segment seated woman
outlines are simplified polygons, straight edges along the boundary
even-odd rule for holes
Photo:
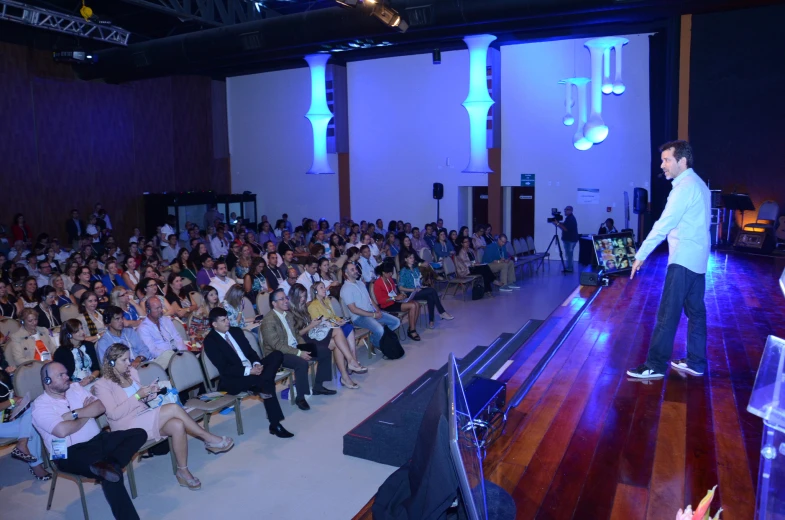
[[[290,301],[290,312],[294,315],[295,334],[299,334],[307,342],[322,346],[326,345],[333,352],[333,356],[340,373],[341,385],[351,389],[359,389],[358,385],[351,379],[349,370],[359,371],[363,368],[358,364],[351,364],[352,354],[346,337],[340,327],[334,327],[323,317],[312,318],[307,307],[307,291],[302,284],[296,283],[292,288],[289,295]]]
[[[403,261],[406,255],[410,253],[414,255],[415,265],[419,265],[422,261],[422,260],[417,253],[417,251],[413,248],[411,238],[403,234],[401,241],[401,246],[399,254],[399,264],[402,269],[405,263],[404,261]]]
[[[471,246],[472,242],[469,237],[463,237],[461,247],[455,259],[456,273],[459,277],[465,277],[469,275],[477,275],[482,276],[486,294],[492,294],[492,288],[494,284],[501,285],[501,282],[497,282],[493,273],[487,264],[478,263],[477,258]]]
[[[56,292],[52,286],[47,285],[38,290],[39,304],[35,309],[39,312],[38,321],[38,327],[42,327],[48,329],[52,329],[61,325],[62,322],[59,309],[55,304]]]
[[[89,269],[91,273],[90,281],[101,281],[103,273],[99,267],[99,260],[97,256],[90,256],[87,261],[86,264]]]
[[[440,261],[446,257],[451,256],[455,254],[455,250],[453,244],[449,241],[447,237],[447,233],[442,229],[438,234],[433,250],[437,261]]]
[[[51,475],[44,469],[41,449],[42,445],[40,436],[32,424],[32,410],[20,411],[13,421],[0,422],[0,437],[17,439],[16,447],[11,451],[11,457],[27,463],[31,474],[39,481],[47,481],[51,479]],[[23,410],[31,404],[28,396],[12,398],[13,390],[13,385],[8,372],[9,367],[0,348],[0,417],[9,409],[12,414],[15,409]]]
[[[341,285],[341,284],[335,279],[331,271],[331,262],[326,258],[322,258],[318,260],[317,268],[317,272],[314,276],[315,281],[320,281],[324,283],[328,293],[333,290],[337,296]]]
[[[449,242],[453,245],[453,249],[456,251],[460,250],[459,249],[458,238],[458,232],[455,230],[450,230],[448,234],[448,238]]]
[[[433,329],[435,325],[434,309],[438,310],[443,320],[451,320],[455,318],[446,312],[441,302],[437,291],[431,287],[424,287],[422,283],[422,276],[419,269],[416,264],[414,253],[410,253],[404,255],[400,273],[399,274],[399,288],[403,294],[408,295],[413,292],[416,293],[411,300],[426,300],[429,314],[429,328]]]
[[[77,270],[79,268],[80,264],[72,257],[67,260],[65,264],[65,268],[63,272],[63,280],[64,288],[70,293],[75,282]]]
[[[65,289],[63,275],[55,274],[50,279],[51,286],[55,289],[55,300],[54,304],[57,308],[70,304],[77,304],[67,289]]]
[[[35,308],[38,304],[37,293],[38,285],[35,276],[27,276],[23,282],[22,289],[19,293],[19,297],[17,301],[17,309],[20,313],[25,308]]]
[[[138,286],[143,292],[143,297],[141,298],[139,303],[141,308],[145,308],[146,302],[151,298],[156,298],[160,300],[163,306],[165,316],[172,316],[174,311],[168,301],[159,293],[162,292],[161,286],[163,285],[159,279],[151,277],[144,277]],[[148,273],[152,275],[155,271]]]
[[[104,264],[105,272],[102,278],[102,282],[108,292],[110,292],[117,286],[128,287],[123,278],[119,273],[116,259],[110,257]]]
[[[77,382],[82,386],[86,386],[95,381],[100,375],[100,366],[94,342],[86,340],[86,332],[81,322],[76,319],[69,319],[64,322],[60,330],[60,345],[54,353],[53,360],[62,364],[66,367],[69,376],[73,382]]]
[[[252,231],[248,231],[246,234],[246,242],[249,247],[251,247],[252,253],[255,256],[260,256],[263,252],[262,246],[257,241],[256,234]]]
[[[181,248],[178,253],[176,258],[172,265],[172,270],[191,282],[192,287],[196,287],[196,274],[198,271],[194,262],[190,260],[191,256],[187,249]]]
[[[112,305],[120,308],[123,312],[123,322],[125,327],[131,327],[136,328],[142,321],[144,317],[144,313],[141,308],[131,299],[131,292],[127,289],[123,287],[115,287],[112,292],[110,299]]]
[[[184,278],[178,273],[171,272],[169,275],[165,300],[171,305],[173,316],[176,316],[186,322],[192,312],[196,309],[197,305],[192,298],[192,292],[189,285],[184,285]]]
[[[227,290],[223,301],[219,305],[227,311],[229,323],[231,327],[244,327],[246,323],[244,313],[244,297],[245,295],[242,284],[235,284]]]
[[[202,290],[201,295],[202,296],[201,303],[198,307],[192,314],[188,322],[187,329],[187,333],[191,341],[199,344],[203,344],[205,336],[210,332],[211,328],[209,318],[209,311],[219,306],[219,300],[217,290],[213,287],[208,285]]]
[[[377,303],[381,310],[394,313],[404,312],[408,313],[409,329],[407,333],[408,337],[416,341],[420,341],[420,337],[416,330],[416,326],[420,313],[420,308],[419,304],[413,301],[405,302],[406,296],[397,291],[395,280],[393,279],[394,265],[386,263],[381,267],[382,275],[373,282],[373,290]]]
[[[0,317],[15,319],[20,314],[16,304],[17,298],[12,294],[10,285],[2,278],[0,278]]]
[[[38,312],[34,309],[29,308],[23,310],[20,316],[21,328],[10,335],[10,339],[5,351],[6,358],[10,366],[17,366],[27,361],[36,360],[44,362],[51,361],[55,346],[47,329],[38,326]]]
[[[489,245],[497,241],[493,233],[492,227],[489,223],[485,229],[485,233],[483,237],[486,243],[486,245]]]
[[[226,437],[219,437],[204,430],[191,418],[179,404],[165,404],[156,408],[149,408],[146,403],[157,395],[159,388],[155,383],[148,386],[141,386],[138,372],[131,366],[130,349],[123,344],[117,343],[108,348],[104,358],[102,371],[104,376],[95,384],[93,392],[106,408],[106,414],[110,427],[113,431],[141,428],[147,432],[149,441],[167,437],[171,438],[177,464],[176,478],[180,486],[194,490],[201,489],[201,482],[190,473],[187,465],[188,449],[187,434],[204,441],[205,449],[213,453],[222,453],[232,448],[234,444],[233,439]]]
[[[101,311],[105,310],[110,304],[109,296],[107,293],[107,289],[103,282],[99,280],[92,280],[90,284],[90,291],[96,294],[98,301],[97,308]]]
[[[123,263],[124,270],[122,277],[127,287],[132,291],[139,284],[140,278],[139,273],[137,270],[137,262],[134,256],[129,254]]]
[[[80,320],[87,334],[86,340],[95,343],[105,331],[106,327],[104,323],[102,315],[98,311],[98,298],[96,294],[90,291],[85,291],[80,300]]]
[[[244,278],[246,274],[250,271],[253,258],[252,253],[252,248],[247,244],[243,244],[240,249],[239,256],[234,268],[236,279],[240,280]]]
[[[78,302],[84,293],[89,290],[91,278],[91,270],[86,266],[81,266],[76,270],[76,275],[74,279],[74,283],[70,289],[71,293]]]
[[[259,294],[267,295],[268,291],[267,281],[263,273],[267,266],[263,257],[254,257],[250,264],[249,271],[243,276],[243,287],[245,294],[254,305]]]
[[[350,372],[365,373],[368,369],[359,363],[356,354],[356,344],[354,332],[354,328],[351,322],[336,315],[327,292],[326,285],[322,282],[316,282],[311,288],[312,294],[312,300],[308,305],[308,311],[312,319],[324,318],[340,328],[347,340],[349,348],[350,355],[347,360]]]
[[[382,249],[382,254],[385,260],[389,258],[393,259],[400,253],[400,249],[396,243],[396,237],[394,232],[388,232],[385,237],[384,245]]]

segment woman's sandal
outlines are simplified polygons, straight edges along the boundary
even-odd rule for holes
[[[233,439],[228,437],[223,436],[221,442],[215,444],[211,444],[206,442],[204,444],[206,450],[211,453],[215,454],[222,453],[228,451],[233,447],[234,443]]]
[[[344,381],[342,377],[341,376],[340,381],[341,385],[347,388],[352,389],[359,389],[360,387],[356,383],[348,384]]]
[[[350,373],[356,373],[363,374],[368,372],[368,368],[358,364],[357,368],[355,368],[350,365],[348,365],[348,369]]]
[[[51,474],[47,472],[44,476],[40,476],[36,475],[32,468],[28,468],[30,473],[31,473],[36,480],[41,481],[47,481],[51,480],[52,476]]]
[[[176,473],[175,475],[178,482],[181,487],[186,487],[191,490],[197,490],[201,489],[201,483],[198,478],[185,478]],[[178,470],[188,469],[188,467],[181,467],[177,466]]]
[[[36,462],[37,458],[29,454],[23,452],[16,446],[11,453],[11,457],[24,462],[29,463]]]
[[[416,330],[410,330],[406,333],[408,337],[415,341],[420,341],[421,339],[419,335]]]

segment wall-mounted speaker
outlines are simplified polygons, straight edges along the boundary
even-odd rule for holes
[[[434,183],[433,186],[433,198],[437,200],[441,200],[443,197],[444,191],[444,187],[442,183]]]
[[[638,214],[645,214],[648,209],[648,194],[647,189],[635,187],[634,190],[633,213]]]

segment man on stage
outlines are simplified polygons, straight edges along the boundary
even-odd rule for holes
[[[702,376],[706,369],[706,348],[707,338],[706,311],[704,302],[705,280],[710,249],[710,215],[711,201],[710,192],[705,183],[692,169],[693,161],[691,146],[685,141],[679,140],[666,143],[660,147],[662,162],[661,167],[666,178],[672,181],[672,188],[665,209],[636,254],[630,279],[640,270],[644,261],[659,243],[667,236],[669,249],[667,273],[654,329],[645,363],[627,371],[628,376],[641,379],[663,378],[673,350],[673,344],[683,308],[688,320],[687,358],[670,361],[671,367],[695,376]]]

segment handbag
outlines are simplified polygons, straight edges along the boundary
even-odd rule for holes
[[[320,341],[324,339],[330,332],[331,326],[328,322],[322,322],[322,323],[308,331],[308,337],[316,341]]]

